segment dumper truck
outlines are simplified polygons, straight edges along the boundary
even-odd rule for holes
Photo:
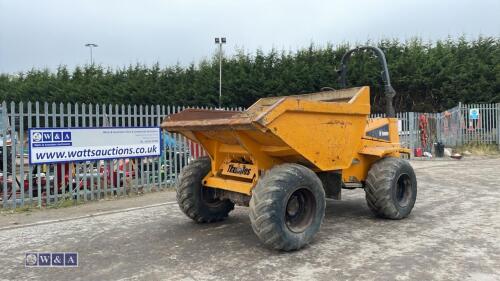
[[[411,165],[402,156],[411,153],[399,143],[398,126],[392,103],[395,92],[390,83],[389,73],[383,52],[375,47],[363,47],[348,51],[342,59],[340,73],[341,85],[346,85],[347,63],[351,54],[357,51],[374,51],[383,67],[382,76],[385,88],[387,118],[370,118],[370,90],[368,86],[327,90],[309,94],[262,98],[243,112],[216,110],[189,109],[166,117],[161,126],[168,131],[179,133],[202,146],[209,155],[192,161],[183,169],[176,183],[177,200],[180,208],[188,217],[199,223],[217,222],[226,218],[236,205],[248,206],[252,229],[264,245],[274,249],[286,251],[297,250],[311,242],[319,230],[325,214],[326,198],[340,199],[342,189],[364,189],[368,207],[377,216],[390,219],[402,219],[409,215],[415,203],[417,191],[417,180]]]

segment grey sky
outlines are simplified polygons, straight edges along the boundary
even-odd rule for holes
[[[84,44],[91,41],[100,45],[94,52],[96,62],[106,66],[119,67],[137,62],[151,64],[157,61],[162,65],[171,65],[179,62],[184,65],[211,56],[216,48],[212,40],[215,36],[224,35],[228,38],[227,51],[232,54],[237,47],[253,52],[258,48],[266,50],[273,48],[291,50],[307,46],[312,42],[321,46],[329,42],[336,44],[343,42],[364,42],[368,39],[393,38],[407,39],[417,35],[426,40],[444,39],[448,36],[457,37],[464,34],[475,39],[478,35],[500,36],[500,0],[433,0],[400,0],[372,1],[368,0],[292,1],[277,0],[273,1],[189,0],[121,0],[0,0],[0,72],[14,72],[27,70],[33,67],[54,69],[62,63],[71,67],[89,62],[89,53]]]

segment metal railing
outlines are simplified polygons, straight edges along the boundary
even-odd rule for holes
[[[162,132],[163,149],[161,157],[150,157],[134,159],[121,159],[42,165],[30,165],[28,159],[27,129],[35,127],[55,128],[74,127],[118,127],[159,126],[164,117],[187,108],[182,106],[170,106],[156,105],[152,106],[132,105],[54,104],[34,102],[8,104],[3,102],[0,108],[1,146],[0,199],[2,208],[12,208],[28,206],[41,207],[57,203],[62,200],[84,201],[144,192],[158,191],[171,186],[175,181],[181,169],[192,159],[205,154],[204,150],[197,144],[176,133]],[[225,108],[233,110],[243,110],[240,108]]]
[[[500,104],[460,104],[455,107],[440,113],[431,113],[407,112],[397,113],[396,116],[399,120],[399,134],[402,145],[413,150],[415,148],[420,147],[430,152],[434,143],[440,142],[449,147],[455,147],[466,144],[484,144],[497,145],[500,149]],[[470,113],[471,109],[476,110],[477,114],[473,119]],[[371,117],[384,117],[386,114],[372,114]]]
[[[457,127],[459,127],[459,135],[462,144],[469,143],[492,144],[500,144],[500,104],[460,104],[456,110],[460,112],[456,114],[462,117]],[[478,114],[477,119],[472,119],[470,113],[471,109],[477,110]]]
[[[153,158],[125,159],[44,165],[29,165],[28,161],[27,132],[29,128],[38,127],[58,128],[67,127],[119,127],[158,126],[165,116],[181,111],[187,107],[156,105],[151,106],[135,105],[52,104],[35,102],[21,103],[3,103],[0,108],[1,155],[0,188],[0,205],[4,208],[31,206],[41,207],[69,200],[76,202],[99,199],[136,193],[158,191],[173,185],[181,169],[192,159],[205,154],[204,150],[197,144],[190,141],[180,134],[162,131],[163,147],[162,156]],[[468,143],[500,144],[500,104],[481,104],[469,105],[459,104],[458,106],[441,113],[425,113],[409,112],[397,113],[400,141],[404,147],[412,149],[419,147],[430,150],[434,142],[441,141],[447,146],[456,146]],[[475,119],[469,116],[470,109],[477,109],[479,114]],[[383,114],[372,114],[371,117],[383,117]],[[231,108],[231,110],[242,110],[242,108]]]

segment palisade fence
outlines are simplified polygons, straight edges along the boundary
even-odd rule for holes
[[[425,151],[432,152],[435,143],[440,142],[447,147],[455,147],[467,144],[478,144],[497,145],[500,149],[500,104],[460,104],[455,107],[440,113],[405,112],[397,113],[400,141],[403,146],[412,149],[421,148]],[[475,110],[479,113],[473,118],[471,118],[470,110]],[[385,114],[372,114],[371,117],[385,117]]]
[[[67,163],[48,165],[29,165],[27,140],[29,128],[100,127],[126,127],[159,126],[164,117],[187,108],[188,107],[157,105],[150,106],[132,105],[56,104],[34,102],[20,103],[3,103],[0,108],[0,138],[1,144],[0,203],[3,208],[34,206],[40,207],[57,204],[64,201],[73,200],[75,204],[81,201],[94,200],[136,193],[158,191],[173,185],[180,171],[190,160],[206,154],[199,145],[176,133],[162,132],[163,150],[161,156],[132,159],[121,159]],[[418,147],[430,152],[434,143],[439,141],[451,147],[469,143],[494,144],[500,145],[500,104],[481,104],[469,105],[459,104],[458,106],[441,113],[426,113],[408,112],[398,113],[400,142],[404,146],[413,150]],[[470,109],[477,109],[479,113],[475,118],[470,118]],[[371,114],[373,118],[385,116],[382,114]],[[242,108],[225,108],[241,112]],[[213,109],[210,107],[196,107],[204,109]]]
[[[156,105],[151,106],[131,105],[56,104],[34,102],[8,103],[3,102],[0,107],[1,113],[0,123],[2,148],[1,152],[0,195],[2,208],[11,208],[27,206],[36,206],[41,207],[61,203],[61,201],[74,200],[76,205],[79,201],[96,200],[135,193],[158,191],[173,185],[181,169],[192,159],[206,154],[202,148],[179,134],[162,131],[163,150],[160,157],[153,157],[53,164],[49,165],[29,165],[28,152],[28,128],[123,127],[159,126],[165,116],[184,110],[189,107]],[[224,108],[228,110],[242,111],[242,108]],[[213,109],[209,107],[196,107],[194,108]]]

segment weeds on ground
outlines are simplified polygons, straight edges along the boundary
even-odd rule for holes
[[[33,211],[41,209],[36,205],[33,205],[27,204],[21,207],[12,208],[0,209],[0,214],[3,215],[12,214],[25,213],[26,215],[30,215]],[[76,201],[72,198],[71,194],[68,194],[63,197],[59,198],[57,202],[55,202],[47,204],[46,209],[56,209],[69,207],[77,205]],[[77,203],[81,205],[81,202]]]
[[[479,156],[483,156],[500,155],[500,151],[497,145],[493,144],[484,144],[474,143],[470,143],[465,145],[464,145],[457,148],[457,151],[462,154],[464,154],[467,152],[471,153],[471,155]]]
[[[26,215],[30,215],[30,214],[33,210],[33,206],[27,205],[26,205],[22,207],[18,207],[14,209],[0,209],[0,215],[4,215],[16,213],[25,213]]]
[[[19,213],[26,213],[26,215],[30,215],[34,211],[46,209],[53,209],[66,208],[81,205],[87,203],[103,201],[111,201],[143,196],[144,195],[153,193],[158,192],[154,190],[148,191],[139,188],[133,192],[128,192],[124,195],[112,194],[114,195],[107,195],[101,194],[101,200],[92,200],[84,201],[82,197],[78,201],[74,198],[72,193],[66,193],[64,196],[58,197],[57,203],[53,201],[48,203],[42,207],[38,207],[38,205],[31,205],[27,204],[21,207],[11,208],[8,207],[4,209],[0,206],[0,215],[5,215]],[[174,188],[168,187],[160,191],[163,192],[172,192],[176,190]]]
[[[59,197],[57,202],[52,203],[47,206],[47,208],[52,209],[64,208],[74,206],[78,204],[76,200],[74,200],[72,194],[68,193],[69,194],[66,194],[62,197],[60,199]]]

